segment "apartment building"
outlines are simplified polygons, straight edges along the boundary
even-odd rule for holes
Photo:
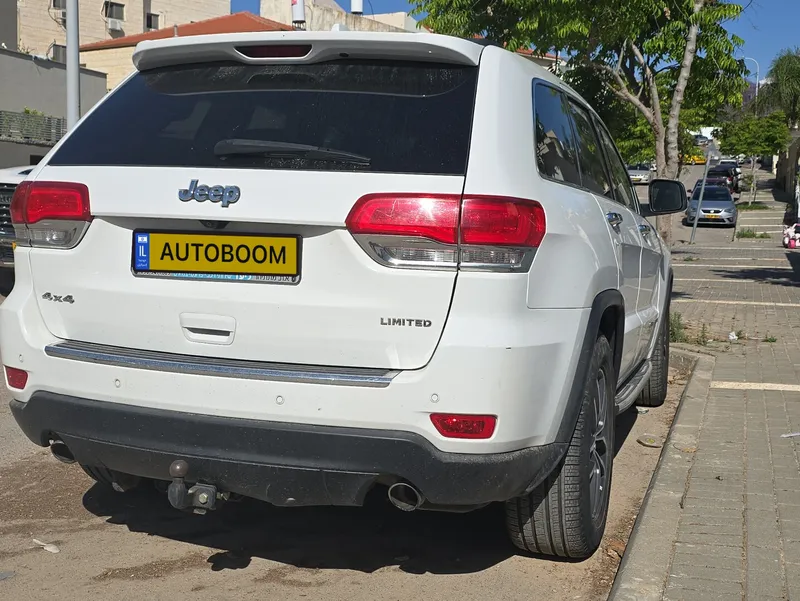
[[[79,0],[80,34],[81,44],[103,41],[156,30],[178,24],[184,24],[230,14],[230,0]],[[18,49],[22,52],[40,56],[46,56],[58,62],[64,62],[66,58],[66,0],[3,0],[3,4],[16,4],[16,29]],[[10,29],[7,22],[5,28]]]

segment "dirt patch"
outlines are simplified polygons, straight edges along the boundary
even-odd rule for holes
[[[90,601],[131,597],[161,600],[184,598],[188,591],[199,592],[207,599],[255,599],[267,596],[287,601],[302,601],[322,595],[330,601],[366,601],[412,597],[450,601],[529,599],[534,594],[554,601],[606,599],[661,449],[641,447],[635,440],[644,433],[665,439],[686,379],[671,369],[669,398],[665,405],[640,414],[635,409],[617,417],[618,453],[615,460],[611,507],[605,537],[597,554],[583,562],[558,561],[519,554],[506,537],[502,504],[467,514],[402,513],[390,506],[383,495],[369,497],[365,508],[311,508],[277,509],[251,500],[229,505],[202,517],[171,509],[164,495],[149,487],[122,495],[96,485],[76,466],[60,465],[43,450],[0,471],[0,571],[14,571],[15,577],[0,581],[0,598],[28,601],[57,597]],[[32,544],[33,538],[59,545],[61,553],[50,554]]]
[[[208,562],[207,554],[202,553],[195,553],[184,557],[168,560],[159,560],[129,567],[107,569],[92,578],[96,581],[100,581],[112,579],[133,580],[142,580],[161,579],[176,573],[182,573],[188,570],[201,568],[207,566]]]

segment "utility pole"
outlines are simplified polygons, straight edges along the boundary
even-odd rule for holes
[[[748,57],[744,57],[743,60],[749,60],[754,62],[756,66],[757,71],[756,72],[757,79],[756,83],[755,96],[755,116],[758,117],[758,101],[760,81],[760,67],[758,62],[754,58]]]
[[[66,7],[66,57],[67,99],[67,122],[68,130],[73,128],[80,118],[80,87],[79,32],[79,0],[67,0]]]
[[[710,157],[707,157],[702,180],[700,193],[693,223],[690,239],[690,244],[694,244],[695,235],[701,210],[702,201],[703,201],[707,177],[711,160]],[[689,201],[689,205],[691,208],[691,198]]]

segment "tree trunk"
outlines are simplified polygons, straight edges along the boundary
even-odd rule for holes
[[[748,204],[752,204],[755,199],[756,193],[756,183],[755,179],[756,165],[756,158],[754,155],[751,159],[752,163],[751,176],[751,181],[750,200]]]
[[[666,139],[667,165],[667,174],[674,179],[679,176],[680,168],[678,145],[680,113],[693,62],[697,49],[697,37],[700,26],[695,22],[690,25],[686,39],[686,44],[675,89],[673,94],[667,126]],[[695,0],[693,8],[694,15],[700,12],[705,4],[706,0]]]

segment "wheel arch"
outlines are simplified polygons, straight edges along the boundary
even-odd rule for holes
[[[623,295],[616,288],[600,292],[593,301],[579,357],[563,416],[554,442],[569,443],[580,413],[581,401],[597,336],[601,333],[607,337],[612,347],[615,375],[619,376],[623,347],[625,308]]]

